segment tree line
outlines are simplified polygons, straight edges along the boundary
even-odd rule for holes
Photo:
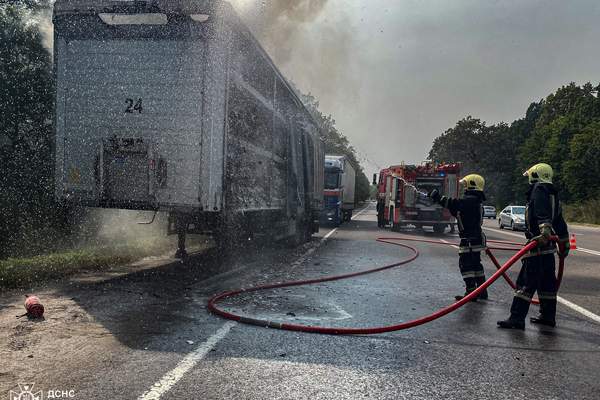
[[[316,120],[321,130],[321,138],[325,145],[325,152],[329,155],[336,155],[345,156],[349,160],[356,172],[355,189],[355,203],[363,202],[368,199],[370,195],[370,183],[357,157],[355,149],[350,143],[347,137],[338,131],[334,118],[330,115],[324,115],[319,109],[319,101],[311,94],[302,94],[302,99],[308,109]]]
[[[51,235],[50,231],[64,223],[63,212],[60,206],[53,202],[53,167],[52,140],[54,83],[52,77],[51,57],[42,44],[42,35],[31,20],[32,14],[41,3],[34,1],[23,1],[0,5],[0,233],[0,256],[18,254],[20,250],[33,251]]]
[[[560,191],[561,200],[566,203],[572,219],[598,222],[600,187],[600,102],[598,95],[599,85],[571,83],[561,87],[545,98],[530,104],[523,117],[510,123],[502,122],[492,125],[471,116],[462,119],[434,140],[429,156],[434,161],[463,161],[465,173],[478,172],[486,178],[489,202],[499,207],[512,203],[524,203],[527,181],[522,175],[527,168],[539,162],[546,162],[553,167],[555,175],[554,183]]]

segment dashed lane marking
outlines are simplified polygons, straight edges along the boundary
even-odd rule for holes
[[[362,214],[370,208],[370,206],[367,206],[365,207],[360,211],[356,214],[351,217],[352,220],[354,220],[354,219]]]
[[[224,324],[219,330],[206,341],[200,345],[197,349],[190,353],[182,360],[177,365],[177,366],[166,374],[157,382],[148,391],[138,398],[138,400],[156,400],[171,389],[181,378],[209,353],[230,331],[238,323],[231,321]]]

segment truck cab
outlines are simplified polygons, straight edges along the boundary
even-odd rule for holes
[[[338,156],[326,155],[324,167],[324,209],[321,218],[321,223],[338,226],[344,221],[350,221],[353,213],[354,203],[355,171],[349,161],[343,156]]]

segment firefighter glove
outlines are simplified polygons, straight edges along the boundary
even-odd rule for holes
[[[440,199],[441,201],[441,196],[438,189],[433,189],[428,195],[434,202],[439,203]]]
[[[537,242],[540,247],[541,246],[547,246],[550,241],[550,238],[552,234],[552,229],[550,224],[543,224],[541,225],[540,226],[540,235],[533,238],[532,240],[538,241]]]
[[[570,249],[570,242],[568,238],[564,239],[564,238],[559,240],[558,245],[558,253],[561,258],[565,258],[568,256]]]

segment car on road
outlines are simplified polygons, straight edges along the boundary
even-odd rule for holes
[[[525,222],[525,206],[508,206],[502,210],[498,217],[499,228],[501,229],[508,228],[514,230],[525,230],[526,227]]]
[[[495,219],[496,217],[496,210],[494,206],[483,206],[483,217],[486,218]]]

